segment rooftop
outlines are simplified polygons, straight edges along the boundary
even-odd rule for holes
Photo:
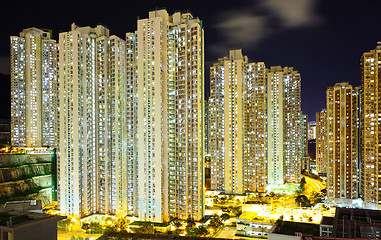
[[[295,233],[299,233],[308,234],[314,236],[319,236],[320,234],[319,224],[304,223],[298,222],[282,221],[278,221],[276,226],[272,233],[288,235],[293,235],[294,237]]]
[[[244,212],[237,218],[243,220],[247,220],[259,222],[265,222],[270,223],[271,221],[272,220],[266,217],[262,217],[257,215],[259,214],[252,212],[248,212],[246,211]]]
[[[101,240],[116,239],[120,239],[141,240],[148,240],[159,239],[180,240],[188,240],[192,239],[205,240],[214,240],[215,238],[195,237],[182,236],[168,235],[162,235],[146,234],[126,233],[108,233],[97,239]],[[225,238],[219,238],[219,240],[228,240]]]
[[[170,224],[168,223],[164,223],[154,222],[140,221],[137,221],[133,222],[129,225],[136,226],[152,225],[155,227],[166,227]]]
[[[323,216],[321,221],[320,224],[323,225],[334,225],[334,220],[335,218],[333,217]]]
[[[34,212],[26,211],[13,210],[9,209],[0,208],[0,228],[1,226],[10,227],[17,227],[22,225],[25,224],[33,222],[44,221],[52,220],[54,219],[58,221],[59,220],[64,219],[67,217],[49,215],[47,214]]]
[[[26,200],[24,201],[16,201],[6,202],[4,206],[5,209],[14,210],[18,210],[41,211],[42,213],[42,201],[40,200]]]
[[[381,211],[379,210],[364,209],[348,208],[336,208],[335,218],[339,220],[339,219],[346,220],[357,220],[355,221],[360,222],[371,223],[369,222],[377,223],[381,223]]]

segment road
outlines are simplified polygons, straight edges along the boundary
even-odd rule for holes
[[[70,240],[72,236],[77,237],[82,237],[84,240],[87,236],[90,240],[94,240],[97,239],[104,234],[88,234],[78,231],[74,231],[70,232],[62,231],[58,230],[57,233],[57,239],[60,240]]]
[[[305,177],[306,183],[306,187],[305,192],[310,192],[308,193],[314,192],[319,193],[323,188],[324,187],[321,181],[305,176],[302,177]]]
[[[225,227],[214,237],[217,238],[227,238],[231,239],[234,238],[236,231],[236,227]]]
[[[221,231],[215,238],[235,239],[242,239],[249,240],[253,240],[253,238],[247,237],[235,236],[236,231],[236,227],[224,227]]]

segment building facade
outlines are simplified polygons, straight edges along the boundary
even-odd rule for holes
[[[55,40],[51,39],[51,32],[33,28],[23,29],[19,36],[11,36],[11,136],[11,144],[15,147],[40,147],[45,146],[58,147],[59,112],[58,107],[58,47]]]
[[[301,120],[302,126],[301,125],[302,133],[302,157],[307,157],[308,155],[308,139],[309,141],[308,134],[309,133],[308,130],[309,129],[308,126],[309,126],[308,115],[304,115],[303,113],[302,118],[302,122]]]
[[[225,187],[225,183],[224,179],[225,173],[225,163],[224,165],[225,151],[224,136],[225,132],[224,127],[225,127],[224,120],[225,111],[224,107],[225,99],[224,84],[225,70],[223,65],[223,61],[221,58],[221,62],[215,63],[210,69],[210,93],[209,104],[210,126],[210,143],[209,143],[211,159],[211,189],[215,190],[224,191]]]
[[[265,63],[261,62],[256,63],[249,63],[246,67],[245,106],[245,139],[244,148],[245,152],[244,171],[244,187],[246,192],[266,192],[267,176],[267,83]]]
[[[311,140],[316,139],[316,121],[309,121],[308,124],[308,140]]]
[[[327,139],[326,132],[326,115],[327,111],[328,110],[324,109],[323,110],[317,113],[316,114],[316,169],[317,173],[324,175],[328,174],[327,173],[327,161],[326,140]]]
[[[137,103],[136,120],[138,124],[136,128],[137,136],[136,159],[134,165],[137,176],[133,189],[137,190],[134,200],[136,208],[133,213],[143,220],[150,221],[167,221],[171,217],[200,220],[203,216],[204,166],[204,75],[203,70],[204,52],[203,31],[202,22],[188,13],[177,12],[172,15],[168,14],[166,10],[151,11],[148,18],[138,20],[138,28],[136,32],[128,35],[136,38],[136,99]]]
[[[126,105],[126,46],[125,41],[115,36],[110,36],[108,29],[99,25],[95,28],[87,27],[78,27],[73,23],[71,31],[60,33],[59,37],[60,105],[60,148],[58,160],[58,201],[62,213],[70,215],[83,216],[95,213],[112,214],[124,214],[127,208],[124,197],[127,187],[121,176],[127,176],[125,145],[126,133],[125,109]]]
[[[267,74],[267,138],[267,163],[268,185],[284,184],[286,182],[298,182],[300,177],[302,152],[301,117],[301,81],[300,74],[292,68],[276,66],[277,67],[271,67]]]
[[[220,181],[222,185],[220,189],[228,193],[238,193],[240,194],[244,192],[243,174],[244,156],[245,114],[244,115],[245,103],[245,75],[246,71],[247,57],[242,55],[241,50],[231,50],[229,56],[221,59],[211,67],[211,86],[214,88],[210,98],[213,102],[211,113],[217,121],[213,121],[213,138],[211,160],[212,165],[211,178],[212,189],[219,189],[218,184]],[[222,127],[223,131],[218,128]]]
[[[327,89],[327,111],[326,116],[327,122],[326,135],[327,141],[325,147],[327,154],[327,197],[329,201],[333,201],[337,203],[351,204],[352,199],[358,198],[359,168],[359,143],[359,88],[355,88],[346,83],[339,83]]]
[[[381,127],[380,108],[381,101],[380,99],[381,91],[380,87],[381,51],[381,44],[379,41],[377,48],[363,54],[361,60],[361,134],[361,193],[365,208],[381,209],[381,175],[379,174],[381,170],[381,149],[380,144],[381,136],[380,125]]]

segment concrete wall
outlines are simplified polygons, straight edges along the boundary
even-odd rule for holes
[[[13,181],[25,179],[36,176],[43,175],[51,174],[51,163],[39,163],[31,165],[26,165],[15,167],[8,167],[0,168],[0,183],[8,182]]]
[[[39,199],[43,201],[43,205],[50,204],[51,202],[51,191],[52,181],[51,168],[52,166],[50,154],[0,154],[0,197],[3,201],[12,200]],[[38,192],[41,187],[43,189]]]
[[[36,223],[27,224],[21,228],[15,229],[14,232],[14,240],[21,240],[25,239],[32,240],[56,240],[57,238],[57,221],[55,220],[50,220],[52,221],[47,221]]]
[[[291,235],[279,234],[273,233],[269,233],[268,236],[268,240],[301,240],[302,238],[298,236]]]
[[[0,167],[5,167],[17,165],[22,164],[38,163],[45,162],[51,162],[51,155],[49,154],[0,154]]]

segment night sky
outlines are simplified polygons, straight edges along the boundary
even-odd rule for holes
[[[302,111],[309,115],[310,120],[314,120],[316,112],[321,110],[325,104],[325,89],[339,82],[347,82],[356,86],[360,84],[360,74],[359,61],[363,52],[376,48],[377,41],[381,41],[381,0],[346,1],[340,0],[247,0],[235,1],[195,0],[191,1],[177,0],[153,1],[146,0],[136,1],[76,1],[66,0],[64,1],[9,1],[1,3],[0,66],[0,73],[9,74],[9,36],[16,35],[25,28],[35,27],[53,30],[54,38],[58,40],[58,32],[70,31],[70,25],[74,22],[80,26],[94,26],[101,24],[109,28],[111,33],[123,38],[126,32],[136,31],[136,18],[147,18],[149,10],[166,8],[171,15],[177,10],[184,12],[189,11],[204,22],[205,34],[205,82],[209,85],[209,66],[219,58],[228,55],[228,50],[241,48],[244,55],[248,56],[250,62],[264,61],[268,67],[275,65],[295,67],[302,75]],[[0,118],[9,115],[1,104]],[[0,89],[0,93],[3,97],[9,91],[9,87]],[[7,82],[2,86],[10,86]],[[6,78],[0,78],[4,82]]]

